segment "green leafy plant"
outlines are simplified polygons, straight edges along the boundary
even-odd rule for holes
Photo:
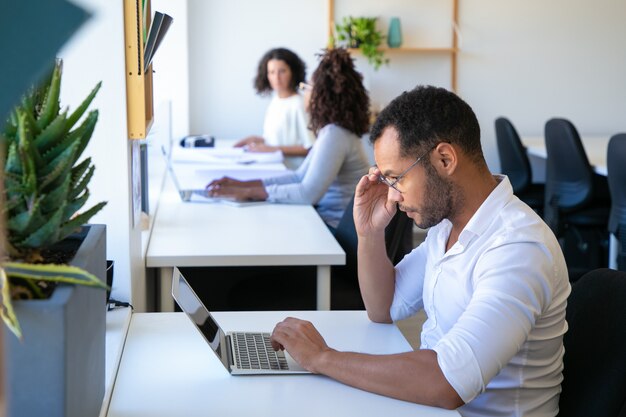
[[[106,287],[98,278],[81,269],[64,265],[47,264],[42,252],[74,232],[100,210],[107,202],[101,202],[77,215],[89,197],[88,183],[93,175],[94,167],[89,158],[77,163],[92,136],[98,116],[97,110],[92,110],[78,126],[77,124],[100,88],[100,82],[75,111],[68,115],[68,109],[61,110],[59,102],[62,68],[62,62],[57,60],[49,77],[41,85],[31,88],[11,113],[4,132],[0,137],[4,158],[4,168],[1,172],[4,188],[2,214],[7,233],[5,245],[10,262],[0,259],[0,314],[11,330],[19,337],[21,333],[11,305],[11,300],[16,293],[28,293],[30,298],[42,298],[46,296],[39,288],[51,281]],[[26,291],[16,291],[19,286]]]
[[[377,21],[377,17],[355,17],[349,16],[343,18],[341,24],[336,24],[335,27],[337,40],[341,41],[343,46],[360,49],[362,53],[375,70],[378,70],[383,63],[387,64],[389,60],[384,58],[384,52],[380,48],[385,37],[376,27]]]

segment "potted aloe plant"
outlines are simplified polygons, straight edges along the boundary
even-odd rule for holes
[[[91,137],[99,114],[93,110],[79,123],[100,87],[99,83],[73,113],[61,109],[59,102],[62,67],[61,61],[57,61],[48,79],[28,92],[11,114],[0,140],[4,165],[2,172],[4,190],[0,207],[7,234],[4,244],[9,259],[0,259],[0,316],[15,335],[5,334],[5,380],[9,415],[84,416],[98,414],[104,393],[105,292],[88,287],[105,288],[106,248],[105,225],[85,225],[106,203],[102,202],[80,213],[90,195],[87,186],[95,170],[90,157],[78,162]]]

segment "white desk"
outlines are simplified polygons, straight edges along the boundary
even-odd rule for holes
[[[99,417],[106,417],[118,369],[119,364],[121,360],[123,349],[130,323],[132,311],[130,307],[121,307],[106,312],[106,319],[105,378],[105,391],[102,406],[100,412]]]
[[[317,265],[317,309],[330,310],[330,266],[345,264],[345,253],[311,205],[263,204],[240,207],[224,204],[182,203],[171,181],[167,180],[161,195],[147,252],[146,261],[147,267],[161,268],[159,278],[161,311],[173,311],[174,304],[171,294],[172,267],[177,266],[181,267],[301,265]],[[214,277],[222,280],[226,277]]]
[[[606,136],[598,136],[580,137],[590,163],[594,168],[595,172],[601,175],[607,176],[607,163],[606,163],[608,144],[610,138],[607,134]],[[547,159],[547,152],[545,146],[545,140],[543,136],[539,137],[525,137],[521,139],[523,143],[527,148],[528,155],[536,156],[543,159]]]
[[[352,388],[320,375],[258,376],[232,376],[226,371],[184,313],[141,313],[133,314],[107,417],[212,416],[265,416],[270,417],[293,416],[310,417],[425,416],[459,416],[457,412],[418,405],[373,394]],[[310,320],[316,325],[330,346],[338,349],[374,353],[394,353],[411,350],[410,346],[395,325],[370,323],[364,311],[354,312],[335,311],[329,312],[309,311],[305,312],[262,312],[214,313],[215,317],[226,331],[251,329],[271,331],[276,323],[289,315]]]

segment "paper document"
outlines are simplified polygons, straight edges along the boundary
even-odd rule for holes
[[[227,170],[213,169],[197,169],[194,174],[194,183],[205,184],[205,185],[212,181],[226,176],[237,180],[244,181],[269,178],[271,177],[284,175],[288,170],[239,170],[231,169]]]
[[[230,164],[234,163],[241,164],[250,164],[279,163],[283,161],[283,155],[281,151],[262,153],[247,152],[242,148],[185,148],[176,146],[172,148],[171,157],[172,162],[193,163]]]

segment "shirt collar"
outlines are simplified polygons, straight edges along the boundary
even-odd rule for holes
[[[489,226],[492,222],[495,214],[501,211],[513,195],[513,191],[508,177],[504,175],[493,175],[498,184],[481,205],[470,219],[461,233],[459,237],[459,241],[464,247],[471,241],[473,237],[481,235]]]
[[[470,219],[460,234],[457,242],[449,251],[445,252],[445,257],[450,256],[464,251],[465,249],[476,236],[480,236],[489,226],[492,222],[496,213],[502,209],[513,196],[513,189],[507,176],[495,174],[494,177],[498,184]],[[437,235],[444,247],[451,231],[452,225],[449,219],[443,219],[437,227]]]

